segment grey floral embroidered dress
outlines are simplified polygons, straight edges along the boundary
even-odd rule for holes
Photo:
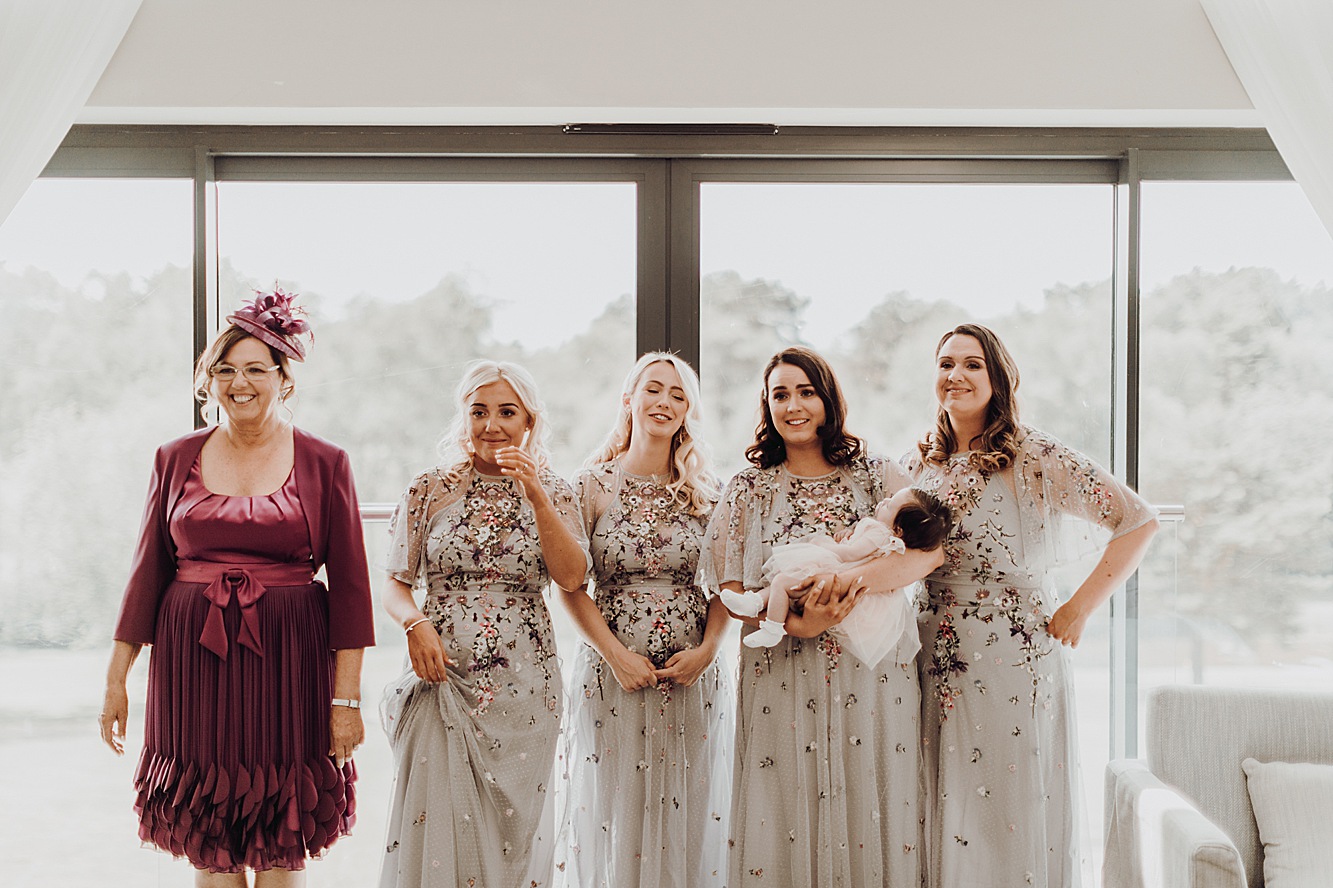
[[[668,684],[626,693],[598,653],[585,643],[576,657],[570,682],[563,833],[557,849],[557,880],[571,886],[639,886],[643,888],[719,888],[724,884],[734,698],[730,669],[716,660],[690,687]],[[703,639],[709,601],[694,580],[706,523],[677,502],[662,480],[629,474],[613,461],[579,473],[574,484],[593,558],[594,598],[610,629],[625,646],[662,668],[676,651],[698,646]]]
[[[921,604],[924,756],[927,778],[927,831],[929,884],[941,888],[1002,885],[1064,887],[1079,884],[1076,734],[1072,679],[1066,650],[1047,635],[1045,625],[1058,604],[1046,573],[1061,555],[1064,516],[1083,519],[1120,536],[1152,519],[1153,508],[1094,462],[1039,431],[1021,429],[1018,455],[1012,468],[992,475],[974,467],[969,453],[955,455],[942,466],[924,466],[916,454],[904,461],[919,486],[940,496],[951,508],[957,523],[945,544],[945,564],[927,579],[928,594]]]
[[[437,468],[417,477],[406,492],[391,525],[390,574],[406,584],[425,587],[424,610],[451,659],[446,683],[419,680],[410,670],[387,691],[382,712],[395,757],[396,770],[381,886],[412,886],[511,888],[549,885],[553,862],[554,813],[551,780],[561,719],[561,679],[547,606],[542,597],[550,579],[541,553],[534,513],[514,480],[483,475],[467,467],[453,472]],[[578,540],[585,540],[570,486],[546,470],[540,480],[562,518]]]
[[[729,874],[730,887],[771,885],[795,888],[919,886],[921,871],[919,685],[914,661],[899,667],[891,654],[872,670],[842,649],[836,638],[827,632],[811,640],[784,636],[773,648],[741,648]],[[704,558],[702,575],[710,587],[737,580],[748,590],[762,587],[762,565],[777,544],[797,541],[814,532],[834,534],[871,515],[877,502],[909,483],[894,461],[869,457],[820,478],[795,477],[783,467],[743,470],[732,479],[709,524],[710,558]]]

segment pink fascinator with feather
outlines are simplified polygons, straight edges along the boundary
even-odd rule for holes
[[[303,361],[306,353],[305,344],[300,337],[308,337],[313,341],[311,325],[304,318],[305,310],[294,303],[298,294],[286,294],[276,286],[271,294],[256,290],[257,296],[252,303],[248,302],[225,319],[268,345],[279,350],[295,361]]]

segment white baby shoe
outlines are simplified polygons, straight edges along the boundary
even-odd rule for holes
[[[718,593],[724,605],[733,613],[740,616],[757,616],[764,604],[764,598],[756,591],[748,591],[736,592],[726,589],[720,589]]]
[[[787,634],[783,623],[764,619],[757,630],[745,636],[742,640],[745,645],[753,648],[774,646],[781,638]]]

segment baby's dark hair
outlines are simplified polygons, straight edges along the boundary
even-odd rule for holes
[[[949,508],[935,495],[918,488],[912,488],[912,499],[902,505],[896,516],[894,531],[903,541],[906,548],[929,551],[941,545],[948,536],[953,526],[953,519]]]

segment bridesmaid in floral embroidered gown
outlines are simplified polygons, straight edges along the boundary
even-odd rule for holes
[[[741,648],[729,874],[729,887],[779,885],[793,888],[918,886],[920,878],[920,808],[919,692],[915,660],[895,650],[872,669],[846,653],[827,630],[849,613],[861,588],[897,589],[928,574],[943,557],[937,548],[930,552],[910,550],[898,559],[879,559],[854,570],[811,578],[811,589],[784,622],[788,634],[770,648]],[[711,553],[702,559],[702,574],[708,585],[740,591],[763,587],[763,565],[775,546],[821,531],[833,535],[872,514],[877,503],[910,483],[895,461],[864,455],[862,441],[844,431],[845,404],[837,381],[824,359],[805,348],[790,348],[774,356],[765,370],[761,421],[746,457],[754,464],[731,479],[707,530]]]
[[[458,416],[444,443],[460,451],[461,461],[420,474],[407,490],[392,522],[385,608],[405,629],[412,668],[385,694],[384,717],[397,765],[381,886],[481,887],[512,888],[549,885],[553,862],[553,793],[549,792],[561,714],[561,680],[544,592],[550,581],[577,588],[590,565],[571,489],[547,468],[543,409],[530,374],[512,363],[483,361],[470,365],[458,388]],[[426,590],[420,609],[413,596],[418,586]]]
[[[569,886],[703,887],[724,885],[733,703],[731,672],[714,658],[729,617],[717,599],[710,601],[694,582],[706,523],[718,493],[697,433],[700,416],[698,379],[690,367],[675,355],[657,352],[642,356],[624,382],[621,412],[607,441],[577,478],[574,486],[593,555],[593,598],[583,588],[565,592],[565,603],[586,641],[574,664],[567,734],[567,793],[558,867]]]
[[[923,717],[927,782],[928,883],[937,888],[969,888],[980,885],[1030,885],[1063,888],[1079,884],[1076,736],[1072,680],[1064,645],[1076,646],[1090,616],[1137,567],[1158,525],[1152,507],[1095,463],[1046,434],[1019,423],[1015,396],[1020,377],[1012,358],[992,330],[967,323],[947,332],[937,347],[937,425],[905,463],[920,487],[938,494],[954,511],[956,523],[945,545],[946,561],[928,580],[922,616]],[[1112,533],[1099,564],[1066,602],[1058,605],[1047,570],[1069,552],[1060,535],[1064,515],[1078,518]]]

